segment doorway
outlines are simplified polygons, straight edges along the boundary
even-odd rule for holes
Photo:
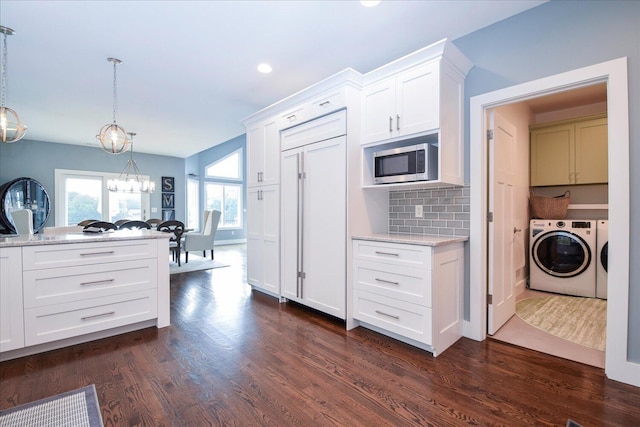
[[[487,143],[484,137],[486,129],[485,118],[487,110],[495,107],[602,82],[607,82],[609,133],[609,164],[616,168],[609,168],[609,213],[610,227],[609,246],[618,256],[609,261],[609,309],[607,315],[607,344],[605,372],[609,378],[636,385],[633,380],[640,377],[640,365],[627,361],[629,292],[629,142],[627,63],[626,57],[503,89],[471,98],[470,105],[470,159],[487,159]],[[469,245],[470,255],[469,320],[464,335],[478,340],[486,339],[487,269],[487,165],[481,161],[472,161],[470,165],[470,181],[476,184],[471,187],[471,232]]]

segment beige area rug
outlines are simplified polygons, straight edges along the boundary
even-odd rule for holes
[[[190,256],[189,262],[185,264],[184,259],[179,267],[177,263],[171,262],[170,267],[170,275],[203,270],[215,269],[218,268],[229,267],[229,265],[213,260],[205,258],[201,258],[195,257]]]
[[[591,348],[604,351],[606,342],[606,317],[607,301],[602,299],[562,296],[552,296],[540,298],[529,298],[518,301],[516,307],[516,313],[522,320],[535,327],[560,338]]]

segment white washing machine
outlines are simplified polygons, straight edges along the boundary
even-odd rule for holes
[[[596,283],[596,298],[607,299],[608,273],[608,220],[597,220],[597,250]]]
[[[570,295],[589,297],[596,297],[596,250],[597,220],[551,220],[535,219],[530,221],[530,288],[538,290]]]

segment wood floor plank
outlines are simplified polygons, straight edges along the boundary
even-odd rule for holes
[[[488,339],[480,343],[463,338],[436,359],[429,353],[360,327],[347,332],[343,322],[294,303],[280,304],[276,299],[251,290],[246,283],[243,247],[216,248],[216,258],[232,267],[171,276],[171,326],[162,329],[150,328],[89,343],[0,363],[0,410],[95,383],[105,426],[454,426],[469,425],[564,426],[569,417],[585,426],[640,426],[640,389],[608,380],[603,370]]]

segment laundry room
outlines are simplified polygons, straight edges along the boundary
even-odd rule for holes
[[[496,339],[595,366],[604,367],[606,334],[608,195],[607,87],[604,82],[495,107],[488,117],[488,128],[497,133],[488,138],[494,141],[494,149],[489,159],[490,181],[488,193],[495,221],[501,222],[510,250],[500,255],[495,251],[490,257],[503,258],[493,260],[494,270],[501,268],[509,270],[510,277],[515,277],[515,297],[516,313],[503,325],[489,326],[489,333]]]

